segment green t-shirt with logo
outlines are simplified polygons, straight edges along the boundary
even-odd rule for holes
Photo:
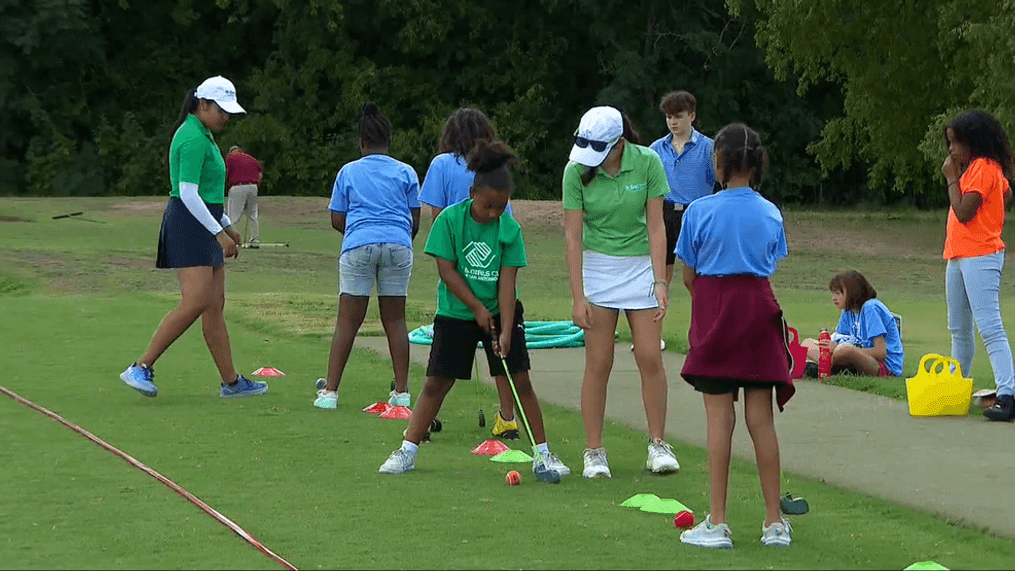
[[[206,204],[224,204],[224,199],[226,176],[225,162],[212,134],[194,114],[188,114],[183,123],[175,133],[170,146],[169,161],[171,184],[170,197],[179,197],[180,193],[180,182],[198,184],[198,194]]]
[[[504,214],[497,221],[486,224],[478,224],[471,216],[472,199],[468,199],[442,210],[434,221],[425,246],[425,253],[454,262],[457,271],[465,280],[474,294],[493,315],[499,313],[498,282],[501,267],[524,267],[527,263],[521,229],[511,215]],[[442,279],[438,286],[437,315],[464,320],[473,320],[474,316],[467,306],[452,294]]]
[[[645,209],[648,198],[663,197],[670,192],[663,164],[657,154],[649,148],[627,142],[621,160],[621,167],[615,177],[608,176],[602,168],[597,169],[595,177],[587,186],[582,186],[581,177],[588,167],[570,161],[563,172],[563,209],[568,210],[584,210],[583,244],[586,249],[613,256],[637,256],[649,254],[649,248]]]

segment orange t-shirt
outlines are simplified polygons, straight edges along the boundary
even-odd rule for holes
[[[1005,218],[1004,195],[1010,187],[998,164],[991,160],[979,157],[971,163],[959,181],[960,193],[976,192],[982,196],[982,203],[971,220],[964,224],[959,222],[953,209],[949,210],[945,245],[943,255],[944,259],[975,257],[992,254],[1006,248],[1001,238],[1001,234]]]

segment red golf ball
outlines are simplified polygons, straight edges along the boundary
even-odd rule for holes
[[[694,518],[693,514],[687,511],[682,511],[674,515],[674,524],[676,528],[688,528],[694,525]]]

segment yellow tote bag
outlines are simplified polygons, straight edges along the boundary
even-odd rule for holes
[[[925,354],[921,360],[919,370],[916,376],[906,379],[906,385],[909,408],[911,416],[963,416],[968,414],[973,390],[973,378],[962,378],[961,367],[955,359],[935,354]]]

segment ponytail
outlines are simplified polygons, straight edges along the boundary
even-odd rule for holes
[[[196,89],[191,89],[186,92],[181,108],[181,112],[171,131],[170,138],[170,144],[167,148],[164,158],[164,164],[168,164],[169,158],[169,151],[174,137],[177,131],[184,122],[189,114],[193,113],[197,108],[198,100],[195,96]]]

